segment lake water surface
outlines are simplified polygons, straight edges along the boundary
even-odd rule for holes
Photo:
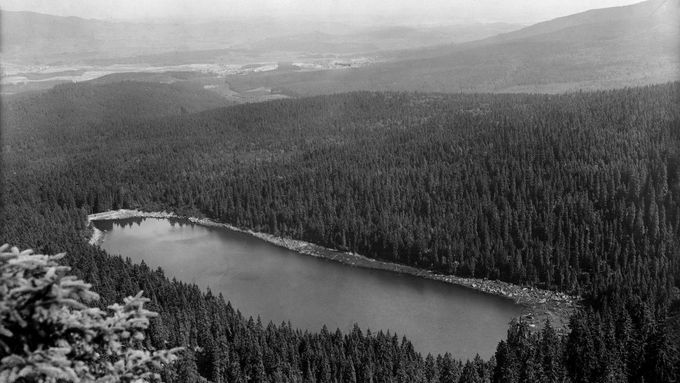
[[[105,233],[101,247],[113,254],[120,254],[138,263],[144,260],[151,268],[162,267],[167,276],[219,292],[246,316],[261,316],[263,323],[289,321],[296,327],[318,331],[325,323],[331,331],[337,328],[348,332],[356,322],[364,330],[389,330],[410,339],[422,354],[451,352],[456,358],[469,359],[478,353],[485,358],[492,356],[499,340],[505,337],[509,321],[520,313],[522,308],[509,300],[450,284],[392,272],[355,267],[294,252],[271,244],[249,235],[222,228],[207,227],[176,219],[130,218],[121,220],[93,221],[94,225]]]

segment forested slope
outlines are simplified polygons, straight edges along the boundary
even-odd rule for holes
[[[227,101],[215,93],[203,89],[195,85],[154,83],[150,82],[123,81],[112,83],[87,82],[79,84],[66,84],[58,85],[47,91],[8,96],[3,101],[3,113],[8,115],[11,120],[5,119],[9,123],[3,124],[3,134],[6,140],[18,129],[22,130],[21,134],[26,134],[26,130],[38,129],[37,135],[31,136],[38,139],[40,134],[48,135],[44,129],[66,128],[83,129],[89,124],[94,124],[106,121],[127,121],[148,119],[171,115],[186,114],[229,105]]]
[[[25,169],[21,182],[29,190],[19,193],[9,181],[9,195],[35,202],[36,197],[63,208],[97,211],[126,207],[161,208],[198,212],[235,225],[301,239],[378,258],[466,276],[495,278],[585,294],[628,285],[651,295],[677,284],[677,237],[680,232],[680,155],[678,151],[678,85],[672,85],[621,91],[557,96],[436,96],[364,93],[250,105],[136,123],[114,120],[92,125],[50,125],[49,130],[13,117],[10,111],[7,124],[18,132],[4,136],[8,169]],[[38,161],[24,144],[49,138],[48,152],[60,161]]]
[[[72,262],[84,276],[115,299],[140,287],[152,293],[163,314],[154,341],[198,345],[215,353],[195,353],[200,374],[217,380],[211,369],[227,357],[219,352],[253,356],[238,363],[242,369],[259,367],[260,353],[268,378],[277,371],[256,335],[286,339],[278,343],[266,342],[273,356],[287,353],[278,344],[297,345],[319,336],[328,347],[337,347],[341,340],[320,335],[296,335],[284,326],[266,333],[246,324],[242,333],[256,338],[239,349],[236,330],[226,330],[218,323],[247,323],[237,316],[225,322],[220,315],[232,315],[217,298],[201,296],[197,289],[168,281],[141,266],[132,266],[86,246],[83,232],[86,213],[118,208],[167,209],[181,213],[200,214],[243,227],[301,239],[378,258],[460,275],[493,278],[582,294],[588,298],[590,310],[573,318],[570,338],[552,342],[556,334],[526,335],[522,326],[514,327],[508,343],[500,345],[494,381],[507,381],[555,370],[554,381],[565,374],[577,381],[594,381],[612,376],[638,381],[664,381],[679,366],[665,318],[679,282],[680,194],[680,83],[603,92],[556,95],[433,95],[386,93],[356,93],[239,106],[139,122],[107,119],[97,124],[36,124],[8,112],[2,127],[12,126],[12,134],[4,135],[3,160],[6,165],[1,240],[47,252],[69,250]],[[414,374],[424,374],[423,360],[390,339],[369,337],[373,351],[346,350],[362,368],[385,366],[384,353],[403,350],[388,375],[410,368]],[[290,374],[306,374],[307,365],[293,352]],[[327,348],[314,371],[325,371],[325,361],[344,360]],[[483,375],[491,368],[478,360],[476,371]],[[554,358],[546,361],[541,347],[549,347]],[[667,363],[653,364],[660,354],[667,355]],[[412,375],[402,381],[420,381]],[[583,360],[593,360],[586,369]]]

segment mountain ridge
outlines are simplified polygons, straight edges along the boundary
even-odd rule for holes
[[[606,8],[559,18],[503,35],[468,43],[440,46],[400,52],[395,59],[341,73],[293,74],[262,73],[248,78],[229,77],[230,84],[236,88],[243,86],[255,87],[260,86],[280,87],[300,95],[309,95],[360,90],[370,90],[442,92],[542,92],[553,93],[571,90],[603,89],[668,82],[680,79],[680,15],[680,2],[654,0],[623,7]],[[666,7],[661,11],[657,10],[660,4]]]

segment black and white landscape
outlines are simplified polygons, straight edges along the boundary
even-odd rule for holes
[[[337,382],[560,382],[680,382],[680,0],[535,2],[521,0],[461,2],[291,0],[287,2],[186,0],[141,2],[0,0],[1,194],[0,247],[0,382]]]

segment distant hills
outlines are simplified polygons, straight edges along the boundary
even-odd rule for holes
[[[278,97],[294,97],[362,90],[439,92],[556,92],[613,88],[666,82],[680,79],[680,0],[650,0],[634,5],[593,10],[540,23],[523,28],[507,24],[474,24],[421,27],[382,25],[370,28],[354,25],[330,24],[295,25],[274,19],[256,20],[226,20],[222,22],[186,24],[160,23],[126,23],[44,15],[28,12],[2,12],[2,22],[4,76],[15,76],[13,82],[5,84],[4,94],[16,93],[32,89],[46,89],[59,82],[81,81],[77,74],[90,78],[108,73],[158,71],[217,71],[220,83],[200,83],[227,94],[244,94],[261,88]],[[273,70],[240,73],[228,67],[277,62]],[[155,81],[159,76],[150,74],[144,81]],[[347,64],[356,59],[363,63],[357,67]]]
[[[93,60],[112,59],[112,63],[121,58],[188,50],[201,50],[225,48],[224,36],[230,36],[232,42],[238,42],[243,33],[237,33],[240,26],[234,23],[193,25],[187,26],[176,23],[147,23],[117,22],[48,15],[31,12],[2,11],[3,52],[4,61],[45,65],[87,63]]]
[[[544,36],[556,39],[550,35],[558,31],[566,40],[575,38],[576,28],[580,29],[580,33],[588,33],[589,39],[616,38],[638,33],[636,30],[623,28],[622,22],[630,27],[646,29],[653,25],[655,29],[661,25],[678,27],[678,19],[673,17],[678,15],[678,8],[680,3],[676,0],[651,0],[627,6],[589,10],[588,11],[543,22],[489,39],[489,41],[497,41]]]
[[[278,61],[271,53],[339,54],[358,53],[368,53],[385,50],[422,47],[446,43],[471,41],[518,29],[521,25],[501,23],[465,23],[453,21],[451,25],[445,25],[420,28],[397,25],[380,25],[369,27],[365,25],[333,23],[320,20],[307,23],[296,23],[274,18],[242,19],[232,19],[215,22],[182,23],[176,22],[123,22],[55,16],[23,11],[2,11],[3,56],[5,60],[45,64],[81,62],[98,63],[105,59],[109,63],[130,62],[132,57],[138,57],[151,64],[160,59],[167,65],[166,59],[167,53],[184,57],[190,52],[198,52],[202,59],[228,58],[242,60],[243,56]]]
[[[279,51],[321,53],[327,52],[344,53],[370,53],[408,49],[413,49],[438,45],[473,41],[520,29],[521,25],[502,23],[474,23],[470,24],[431,26],[423,27],[401,26],[371,27],[349,32],[332,34],[317,31],[289,36],[277,36],[260,40],[252,44],[251,48],[263,51]]]
[[[234,76],[228,79],[233,88],[264,86],[284,88],[291,94],[308,95],[360,90],[410,90],[432,92],[555,92],[581,89],[610,88],[664,82],[680,78],[680,0],[652,0],[628,6],[594,10],[556,19],[479,41],[397,52],[390,62],[376,64],[369,67],[339,72],[282,73],[270,72],[241,78]]]

